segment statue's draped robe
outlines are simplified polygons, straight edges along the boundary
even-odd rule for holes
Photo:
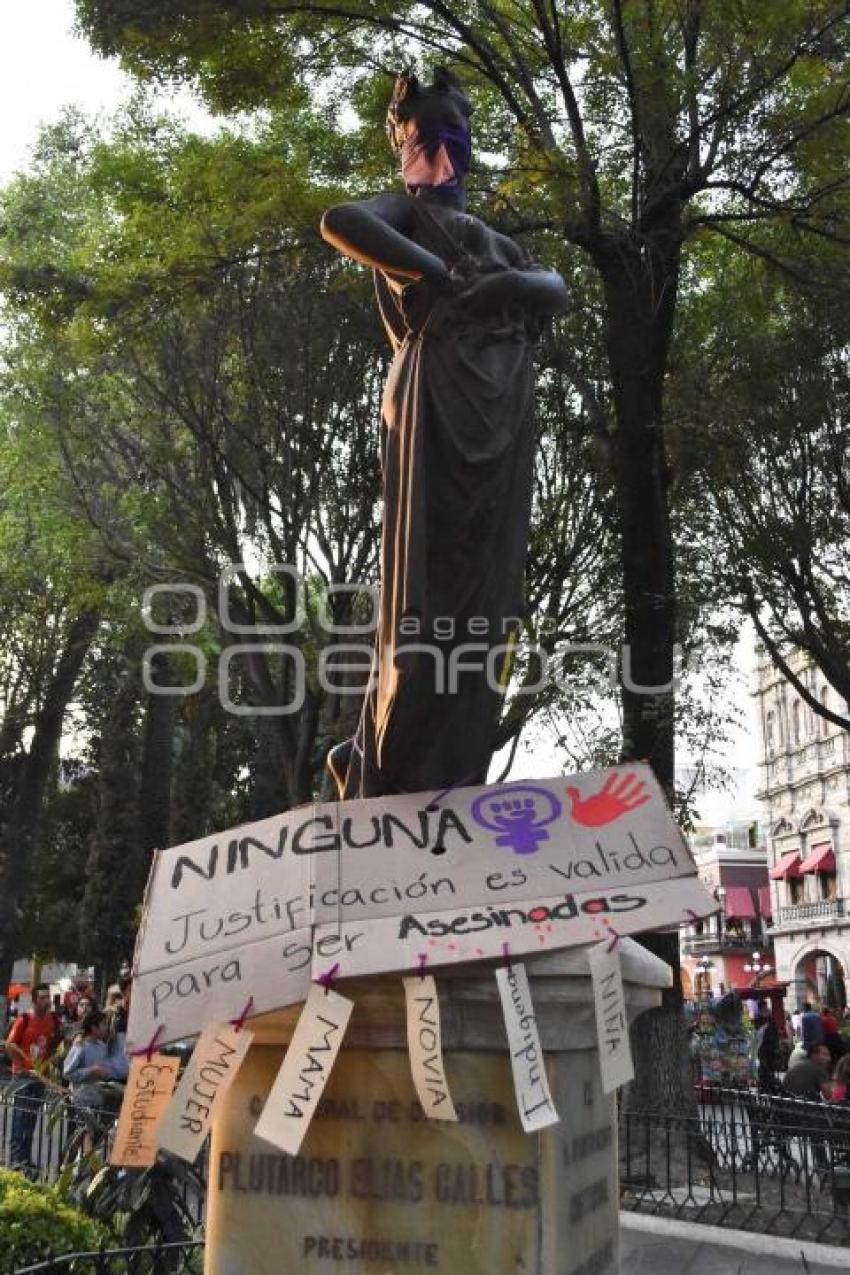
[[[530,521],[534,437],[531,410],[534,319],[515,305],[472,316],[448,298],[430,299],[420,284],[402,298],[405,281],[376,272],[378,302],[395,352],[383,398],[382,453],[384,505],[380,571],[380,604],[371,691],[367,694],[347,771],[344,797],[364,797],[484,782],[502,701],[500,682],[509,668],[509,652],[524,610],[523,585]],[[413,198],[416,241],[469,276],[512,268],[536,269],[519,247],[472,216],[431,210]]]

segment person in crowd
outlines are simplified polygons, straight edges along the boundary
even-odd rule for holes
[[[827,1091],[827,1097],[832,1102],[846,1104],[850,1103],[850,1053],[845,1053],[838,1061],[834,1067],[832,1079]]]
[[[132,992],[132,980],[130,975],[120,977],[118,984],[120,999],[112,1014],[109,1029],[109,1051],[113,1067],[123,1071],[124,1080],[129,1072],[130,1059],[126,1051],[126,1043],[129,1011]]]
[[[808,1051],[812,1046],[822,1044],[824,1040],[823,1022],[820,1014],[809,1006],[805,1008],[801,1016],[800,1041],[792,1052],[789,1061],[789,1069],[808,1058]]]
[[[12,1168],[26,1169],[31,1166],[32,1141],[37,1120],[39,1101],[44,1092],[43,1073],[59,1042],[60,1030],[58,1019],[50,1010],[51,998],[49,986],[43,982],[32,989],[33,1009],[18,1015],[6,1039],[6,1048],[11,1057],[14,1086],[14,1099],[10,1150]]]
[[[753,1053],[756,1066],[759,1089],[766,1092],[776,1092],[779,1087],[776,1073],[780,1070],[780,1042],[778,1030],[772,1016],[765,1010],[764,1006],[760,1006],[754,1021],[755,1033]]]
[[[92,1108],[102,1108],[106,1106],[117,1106],[117,1102],[103,1086],[102,1081],[125,1081],[126,1073],[121,1064],[121,1059],[112,1059],[108,1039],[109,1022],[106,1013],[97,1009],[92,1009],[84,1016],[81,1032],[71,1047],[63,1067],[63,1076],[70,1084],[72,1100],[76,1105]]]
[[[70,1048],[76,1038],[80,1035],[84,1018],[92,1009],[96,1009],[97,1005],[89,995],[81,995],[77,1000],[73,1008],[69,1013],[68,1019],[62,1027],[62,1040],[66,1047]]]
[[[836,1064],[846,1051],[846,1043],[839,1032],[839,1024],[837,1015],[830,1007],[822,1009],[821,1018],[824,1030],[824,1042],[829,1048],[833,1064]]]
[[[831,1071],[831,1059],[828,1047],[821,1042],[806,1047],[806,1057],[789,1068],[783,1081],[782,1090],[786,1096],[812,1101],[821,1101],[824,1095],[824,1087],[830,1079]]]

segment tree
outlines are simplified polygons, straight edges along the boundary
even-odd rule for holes
[[[254,788],[249,810],[256,817],[312,797],[320,787],[324,755],[352,726],[359,698],[332,693],[316,679],[316,664],[332,647],[320,615],[326,609],[337,626],[352,619],[352,595],[338,591],[324,607],[325,591],[373,578],[376,571],[379,403],[387,353],[361,277],[337,262],[316,235],[319,213],[336,192],[300,182],[305,137],[314,140],[318,126],[312,113],[300,106],[282,114],[251,142],[233,135],[206,142],[142,115],[119,122],[111,142],[92,141],[71,119],[64,138],[56,131],[40,182],[43,192],[76,180],[73,206],[91,205],[90,221],[100,238],[70,261],[45,242],[33,209],[38,181],[32,177],[16,218],[8,276],[21,310],[45,325],[50,376],[43,375],[43,408],[54,423],[85,514],[121,564],[144,558],[137,582],[177,574],[202,584],[211,616],[218,610],[217,577],[229,564],[257,561],[294,565],[305,582],[303,627],[285,640],[301,652],[308,671],[302,711],[283,714],[292,693],[291,671],[259,650],[231,664],[242,701],[282,713],[255,723]],[[541,464],[538,473],[536,547],[529,574],[530,610],[547,621],[542,643],[550,648],[616,605],[606,584],[612,537],[598,529],[611,497],[592,470],[592,451],[583,422],[566,402],[560,344],[549,342],[542,357]],[[292,578],[242,567],[227,585],[224,608],[242,625],[282,624],[294,614]],[[533,662],[519,663],[527,684],[518,683],[497,744],[514,738],[542,701],[527,688],[534,681]],[[210,660],[250,640],[214,622],[207,638]]]
[[[694,467],[712,508],[716,539],[725,548],[727,590],[738,597],[775,663],[815,713],[842,729],[850,729],[850,584],[846,548],[850,531],[847,416],[850,387],[847,358],[850,317],[843,292],[816,284],[828,276],[830,260],[818,262],[813,272],[814,284],[774,272],[764,261],[729,260],[725,251],[716,266],[718,281],[704,292],[695,322],[708,322],[709,332],[692,364],[687,427],[704,441]],[[803,681],[787,660],[792,647],[805,651],[834,691],[826,696]],[[695,386],[704,382],[710,365],[725,407],[719,419],[709,415]],[[722,298],[731,286],[743,301],[731,311]]]
[[[368,121],[387,92],[373,68],[401,63],[401,49],[416,44],[427,59],[450,58],[479,102],[480,145],[502,157],[501,170],[484,173],[493,203],[584,252],[597,279],[608,371],[602,399],[586,399],[606,443],[617,504],[623,610],[622,642],[631,666],[622,686],[622,759],[647,758],[671,796],[674,777],[674,648],[682,617],[677,615],[672,499],[664,398],[677,310],[694,239],[707,233],[774,262],[762,228],[793,221],[798,237],[812,239],[839,234],[846,219],[845,136],[842,123],[850,105],[846,74],[846,3],[787,0],[755,15],[731,1],[707,6],[701,0],[587,1],[562,12],[537,0],[409,3],[255,0],[249,4],[210,0],[146,0],[77,0],[81,24],[101,53],[118,53],[135,73],[192,79],[217,107],[254,106],[321,83],[334,99],[354,81],[354,101]],[[648,1052],[664,1044],[663,1018],[645,1015],[638,1026]],[[662,939],[652,945],[676,964],[675,942]],[[647,1067],[647,1102],[663,1099]]]
[[[633,685],[670,688],[676,632],[674,550],[671,531],[663,401],[686,242],[707,228],[746,251],[763,252],[752,227],[793,218],[800,235],[832,234],[845,213],[841,158],[846,148],[841,123],[850,106],[845,64],[845,3],[788,1],[752,18],[735,3],[706,6],[699,0],[657,0],[645,5],[588,1],[563,14],[535,0],[508,6],[496,1],[448,5],[441,0],[402,5],[258,0],[242,2],[78,0],[79,21],[99,52],[122,55],[126,65],[143,76],[166,75],[193,80],[218,108],[251,107],[326,79],[339,94],[342,66],[358,81],[356,104],[373,113],[378,95],[366,69],[394,61],[403,42],[417,44],[426,55],[451,57],[480,101],[488,104],[485,145],[492,140],[507,162],[494,184],[521,213],[535,215],[588,255],[602,290],[612,411],[607,430],[619,513],[625,644],[629,651]],[[674,721],[670,689],[637,692],[623,685],[623,757],[648,757],[664,785],[673,792]],[[820,162],[801,175],[799,155],[817,148]],[[269,46],[279,53],[265,75]]]

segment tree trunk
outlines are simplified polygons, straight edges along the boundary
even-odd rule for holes
[[[80,908],[80,932],[81,946],[87,958],[102,968],[107,981],[132,954],[136,907],[140,902],[145,877],[140,841],[139,812],[139,744],[137,718],[139,687],[136,662],[134,658],[115,690],[110,715],[103,734],[99,762],[98,790],[99,806],[97,824],[87,865],[86,889]]]
[[[175,727],[175,698],[171,695],[148,694],[140,787],[140,845],[147,861],[150,851],[167,848],[171,843],[171,798]],[[173,674],[168,656],[160,653],[152,658],[152,681],[155,686],[173,685]]]
[[[3,854],[0,875],[0,987],[5,991],[11,976],[22,921],[30,900],[32,856],[41,823],[45,795],[52,767],[57,757],[65,714],[86,657],[99,627],[100,617],[96,612],[83,612],[71,623],[63,649],[35,720],[31,745],[19,768],[15,790],[3,832]]]
[[[613,454],[622,546],[622,584],[624,603],[624,646],[621,655],[621,687],[623,711],[622,762],[647,760],[670,801],[674,790],[675,737],[673,676],[676,631],[674,548],[671,530],[663,421],[663,393],[678,281],[680,240],[671,231],[660,249],[619,241],[599,261],[605,287],[608,319],[607,339],[616,417]],[[631,1031],[636,1078],[626,1095],[626,1106],[634,1110],[687,1111],[693,1102],[688,1066],[679,964],[678,931],[645,935],[641,942],[674,969],[674,987],[664,994],[660,1008],[641,1014]]]
[[[623,715],[622,761],[647,760],[668,796],[672,798],[674,781],[674,699],[672,686],[676,632],[673,543],[671,534],[663,421],[663,390],[678,271],[678,259],[653,265],[649,255],[620,244],[602,262],[608,314],[607,342],[616,418],[612,446],[622,548],[622,583],[624,606],[624,642],[620,660]]]
[[[172,830],[173,844],[181,844],[202,837],[212,830],[214,775],[216,763],[214,741],[215,701],[211,692],[205,690],[185,702],[178,729],[178,745],[174,779],[174,793],[172,803]]]

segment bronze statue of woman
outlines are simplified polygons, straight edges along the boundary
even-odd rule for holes
[[[374,268],[378,305],[395,355],[384,392],[382,412],[383,521],[380,568],[380,602],[372,680],[355,738],[333,750],[327,762],[343,798],[423,791],[483,782],[492,754],[510,648],[523,613],[523,588],[531,509],[534,436],[532,417],[532,347],[540,320],[565,308],[568,296],[561,275],[536,265],[516,243],[465,212],[465,178],[470,162],[470,105],[455,76],[442,68],[427,88],[408,72],[398,78],[388,112],[388,135],[399,157],[406,190],[329,208],[322,221],[322,237],[348,256]]]

